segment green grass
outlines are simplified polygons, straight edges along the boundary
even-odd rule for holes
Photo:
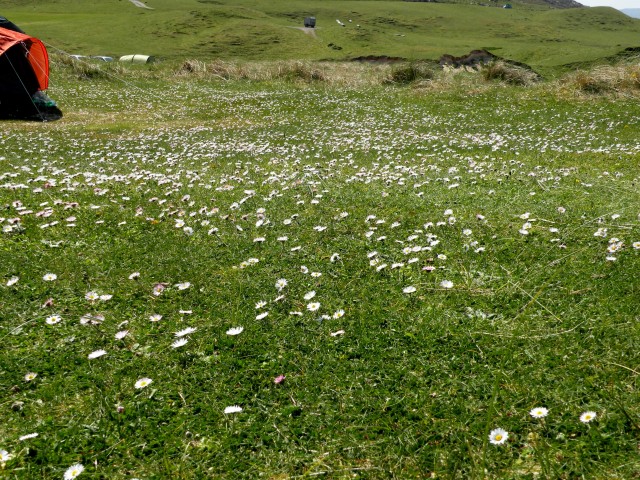
[[[494,84],[461,86],[444,91],[392,86],[332,87],[326,83],[217,81],[131,69],[113,79],[78,80],[67,67],[58,67],[53,94],[66,116],[53,124],[3,122],[0,140],[2,227],[0,238],[0,392],[0,448],[12,456],[0,469],[2,479],[60,479],[68,467],[79,462],[86,467],[80,478],[513,478],[632,478],[639,474],[638,341],[640,249],[638,143],[640,108],[636,101],[592,96],[588,100],[561,98],[548,87],[515,88]],[[490,445],[488,433],[499,426],[510,433],[505,445]],[[194,327],[187,344],[174,349],[175,332]],[[532,419],[528,412],[539,405],[550,409],[545,420]],[[87,292],[112,295],[107,301],[87,301]],[[85,314],[105,319],[94,325],[80,322]],[[578,419],[587,410],[598,415],[587,425]],[[144,376],[154,381],[142,390],[133,385]],[[243,407],[241,414],[223,414],[231,404]],[[240,325],[245,331],[234,337],[224,332]],[[87,355],[101,348],[108,354],[92,360]],[[50,326],[45,320],[55,313],[63,320]],[[284,277],[289,284],[279,292],[275,283]],[[166,287],[159,297],[152,293],[157,283]],[[113,336],[124,329],[130,333],[119,341]],[[606,237],[593,235],[606,227]]]
[[[591,61],[616,55],[627,47],[638,47],[640,20],[630,18],[611,8],[551,9],[529,4],[516,4],[512,10],[474,5],[420,3],[395,1],[333,1],[314,3],[303,0],[290,1],[278,0],[258,4],[244,0],[233,1],[155,0],[147,3],[155,10],[142,9],[125,0],[106,2],[62,0],[38,2],[10,2],[2,12],[27,31],[47,42],[52,50],[60,49],[73,54],[119,56],[134,53],[153,55],[161,59],[197,58],[205,60],[216,59],[274,60],[278,59],[341,60],[370,55],[385,55],[416,60],[438,60],[442,54],[464,55],[473,49],[486,48],[501,57],[526,63],[544,73],[550,73],[564,65]],[[297,30],[306,15],[315,15],[318,23],[315,37]],[[346,26],[339,26],[335,19],[341,20]]]

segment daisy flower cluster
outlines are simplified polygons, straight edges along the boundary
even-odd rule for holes
[[[510,436],[509,432],[502,428],[498,427],[491,430],[489,434],[489,442],[494,445],[501,445],[506,443]],[[529,415],[534,419],[542,421],[549,415],[549,410],[544,407],[536,407],[530,410]],[[588,424],[594,421],[598,416],[596,412],[592,411],[586,411],[579,416],[579,421],[584,424]]]
[[[585,297],[607,275],[634,276],[640,250],[639,221],[633,205],[583,204],[603,191],[625,192],[633,182],[621,171],[603,172],[598,165],[576,165],[576,158],[604,155],[632,161],[640,155],[640,143],[609,134],[630,120],[599,105],[568,113],[545,104],[518,119],[519,105],[503,104],[488,117],[471,109],[445,113],[391,94],[393,101],[347,91],[305,89],[292,93],[280,87],[223,87],[206,84],[198,86],[218,108],[212,117],[210,105],[175,105],[163,112],[146,106],[168,97],[133,99],[150,115],[146,128],[96,130],[63,124],[52,142],[51,131],[10,127],[0,140],[1,233],[0,300],[6,311],[0,334],[5,345],[8,405],[0,464],[20,468],[33,461],[25,446],[52,441],[52,425],[73,425],[56,432],[57,471],[65,480],[92,473],[109,478],[133,469],[126,458],[157,460],[151,440],[171,435],[171,455],[234,457],[224,449],[231,437],[259,465],[273,444],[285,458],[290,443],[316,457],[298,462],[317,465],[315,434],[326,447],[328,435],[348,433],[362,443],[353,458],[367,458],[369,445],[396,440],[367,430],[380,414],[406,446],[427,435],[413,430],[421,413],[428,381],[459,398],[465,381],[481,381],[475,372],[501,368],[494,346],[513,339],[532,357],[549,339],[598,337],[597,320],[582,312],[603,297]],[[489,444],[505,445],[523,435],[496,425],[487,430]],[[98,108],[116,108],[80,82],[69,97],[89,96]],[[605,313],[632,338],[635,321],[609,308]],[[597,359],[631,374],[637,372],[621,347],[620,358]],[[552,358],[566,358],[583,368],[591,361],[560,345]],[[552,424],[553,412],[541,406],[530,409],[530,422]],[[173,98],[192,97],[197,87],[178,83],[167,87]],[[585,425],[595,425],[607,415],[589,410],[574,418]],[[109,447],[89,445],[99,434],[114,441]],[[558,267],[565,261],[583,268],[583,276]],[[610,293],[612,301],[628,300],[629,290]],[[514,365],[514,391],[526,383]],[[106,471],[110,459],[117,458],[118,471]],[[420,407],[403,409],[405,404],[419,397]],[[334,444],[352,453],[343,437]],[[471,386],[463,398],[476,402]],[[309,105],[326,105],[323,113]]]

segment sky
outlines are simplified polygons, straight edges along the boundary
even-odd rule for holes
[[[640,8],[640,0],[577,0],[580,4],[587,6],[607,6],[612,7],[617,9],[634,8]]]

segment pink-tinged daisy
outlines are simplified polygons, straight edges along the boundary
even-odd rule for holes
[[[284,375],[280,375],[274,378],[274,382],[275,384],[279,384],[283,382],[286,378],[286,376]]]

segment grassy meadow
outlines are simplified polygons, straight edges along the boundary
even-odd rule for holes
[[[8,479],[203,479],[392,478],[495,479],[629,479],[640,475],[638,380],[640,229],[640,108],[635,69],[629,75],[634,91],[607,93],[592,72],[554,84],[512,86],[468,72],[445,72],[408,85],[370,79],[395,77],[391,67],[319,65],[281,65],[260,80],[224,77],[221,64],[190,63],[175,71],[116,67],[88,70],[56,60],[50,93],[66,115],[55,123],[0,123],[0,344],[0,477]]]
[[[498,8],[502,3],[487,1],[490,6],[392,1],[344,1],[274,0],[267,2],[243,0],[150,0],[145,3],[152,9],[139,8],[127,0],[19,0],[3,1],[1,14],[11,19],[29,33],[45,41],[52,51],[64,51],[71,54],[120,56],[130,54],[152,55],[164,61],[188,58],[236,60],[345,60],[368,55],[400,57],[410,60],[438,60],[443,54],[464,55],[475,49],[484,48],[503,58],[525,63],[540,73],[550,75],[567,64],[588,63],[618,54],[626,48],[639,46],[640,20],[631,18],[612,8],[589,8],[553,9],[529,2],[513,2],[514,9]],[[313,34],[301,32],[305,15],[317,17],[317,27]]]

